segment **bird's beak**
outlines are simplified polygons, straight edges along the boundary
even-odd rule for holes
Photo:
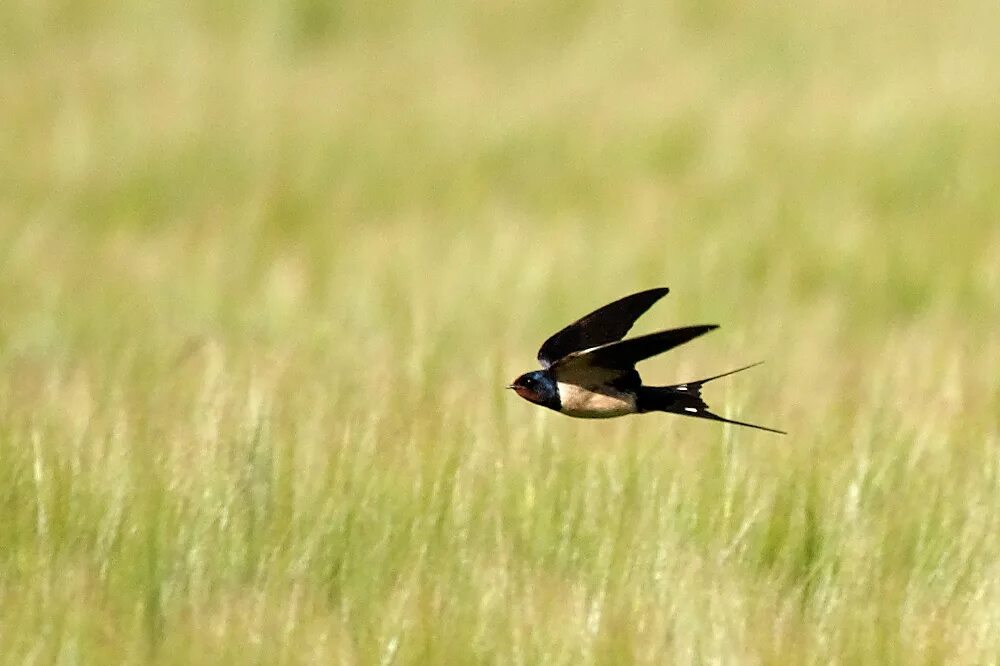
[[[516,388],[514,384],[509,384],[504,388],[508,389],[512,389]]]

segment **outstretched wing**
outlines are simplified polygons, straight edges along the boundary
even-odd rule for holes
[[[664,287],[647,290],[617,300],[590,313],[554,334],[545,341],[539,350],[537,357],[543,368],[547,368],[571,353],[599,346],[622,339],[638,318],[656,302],[668,293],[669,289]]]
[[[634,367],[636,363],[676,347],[717,328],[717,325],[697,325],[663,331],[620,341],[613,342],[569,354],[552,365],[552,370],[557,380],[585,386],[603,383],[610,383],[634,373]]]

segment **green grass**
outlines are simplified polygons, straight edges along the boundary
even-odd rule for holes
[[[268,664],[993,663],[1000,661],[1000,83],[999,8],[989,1],[872,6],[869,2],[479,3],[171,3],[16,0],[0,4],[0,573],[0,663]],[[790,430],[786,438],[665,415],[597,422],[568,419],[522,402],[501,387],[532,364],[537,344],[565,322],[615,297],[661,284],[674,290],[636,329],[719,322],[722,330],[641,367],[650,384],[690,380],[766,358],[764,367],[709,386],[709,400],[721,413]]]

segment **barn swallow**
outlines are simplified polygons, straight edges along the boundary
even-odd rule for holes
[[[645,386],[635,366],[638,362],[662,353],[715,329],[718,325],[698,325],[667,330],[628,339],[623,339],[638,318],[670,291],[666,287],[647,290],[621,298],[590,313],[554,334],[543,343],[536,356],[543,369],[522,374],[508,386],[525,400],[576,418],[608,418],[647,412],[666,412],[744,426],[781,434],[787,433],[772,428],[724,418],[710,411],[700,392],[705,383],[760,365],[754,364],[704,379],[667,386]]]

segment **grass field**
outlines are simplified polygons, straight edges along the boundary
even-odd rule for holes
[[[2,664],[997,664],[1000,659],[1000,4],[740,1],[469,3],[290,0],[253,3],[13,0],[0,4],[0,657]],[[533,364],[538,343],[567,321],[623,294],[661,284],[673,291],[635,330],[718,322],[722,330],[641,366],[650,384],[694,379],[764,359],[765,366],[709,386],[709,401],[720,413],[790,430],[787,438],[661,414],[602,422],[572,420],[525,403],[502,387]]]

